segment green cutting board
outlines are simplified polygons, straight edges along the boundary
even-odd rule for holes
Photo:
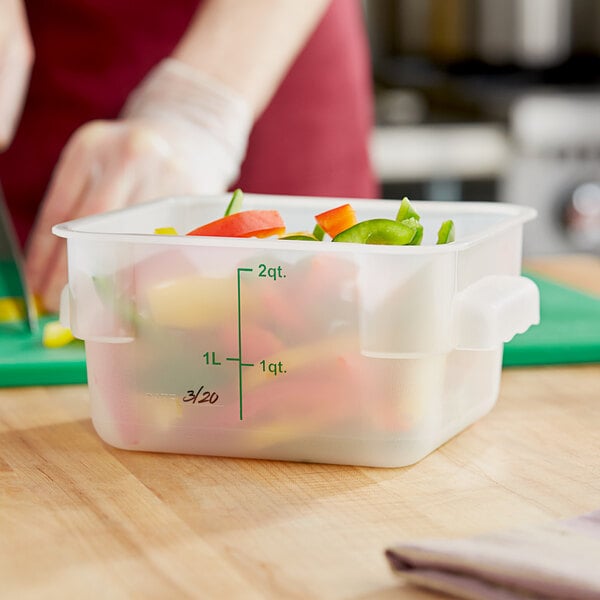
[[[32,335],[25,322],[0,322],[0,387],[34,385],[73,384],[86,382],[86,369],[84,345],[79,339],[61,348],[46,348],[42,343],[43,326],[49,321],[58,319],[56,315],[41,317],[39,331]],[[17,296],[21,289],[14,265],[0,260],[0,298]]]
[[[57,319],[56,315],[41,317],[39,331],[34,334],[30,333],[24,322],[0,323],[0,387],[34,385],[77,384],[87,382],[84,343],[78,340],[59,348],[46,348],[42,343],[42,329],[46,322]]]
[[[573,363],[600,362],[600,297],[581,292],[532,273],[525,274],[538,285],[540,292],[540,325],[532,326],[526,333],[518,335],[505,345],[503,360],[503,366],[568,364]]]

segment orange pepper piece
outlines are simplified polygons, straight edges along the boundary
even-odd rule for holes
[[[187,235],[198,236],[239,237],[268,237],[272,235],[280,235],[284,233],[285,229],[284,221],[278,211],[274,210],[249,210],[231,214],[201,226],[187,233]]]
[[[349,203],[321,213],[315,216],[316,221],[327,234],[333,238],[340,233],[357,223],[356,215],[354,210]]]

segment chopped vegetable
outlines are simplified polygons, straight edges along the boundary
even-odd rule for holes
[[[13,322],[22,320],[26,318],[26,311],[25,304],[22,298],[10,297],[3,298],[0,298],[0,322]]]
[[[400,223],[415,230],[414,238],[408,243],[411,245],[420,245],[423,237],[423,227],[419,220],[413,217],[405,219],[403,219]]]
[[[278,211],[274,210],[248,210],[229,215],[199,227],[189,232],[187,235],[198,236],[239,237],[257,237],[262,238],[274,235],[282,235],[285,231],[285,225]]]
[[[238,188],[234,191],[231,199],[225,211],[224,216],[228,216],[236,213],[241,211],[243,200],[243,194],[242,190]]]
[[[318,224],[316,224],[313,230],[312,235],[319,241],[323,241],[325,232],[324,231],[322,227]]]
[[[452,220],[448,220],[443,222],[439,229],[438,233],[437,244],[444,244],[453,242],[455,239],[455,231],[454,224]]]
[[[399,209],[396,216],[396,221],[412,228],[415,230],[415,235],[409,243],[411,245],[420,245],[423,237],[423,227],[420,221],[420,216],[416,211],[408,199],[409,198],[404,197],[401,202]]]
[[[311,233],[307,232],[294,232],[292,233],[287,233],[279,237],[279,239],[286,240],[293,240],[314,241],[319,241],[315,235]]]
[[[42,340],[43,345],[48,348],[57,348],[66,345],[75,339],[70,329],[62,326],[58,320],[54,321],[50,321],[46,323],[43,329]]]
[[[340,233],[332,240],[335,242],[348,242],[353,243],[376,244],[405,245],[410,244],[416,233],[416,229],[403,223],[388,219],[372,219],[362,221]]]
[[[158,227],[160,228],[155,228],[154,233],[160,235],[178,235],[178,234],[175,228],[171,227]]]
[[[401,200],[401,203],[395,220],[400,222],[404,220],[413,218],[420,221],[420,217],[406,196]]]
[[[0,299],[0,322],[13,322],[23,320],[27,318],[27,309],[23,298],[17,297],[5,297]],[[34,295],[34,309],[38,316],[45,313],[43,306],[39,297]]]
[[[415,236],[412,241],[411,239],[410,245],[420,245],[422,241],[423,237],[423,226],[419,224],[416,231]]]
[[[340,233],[348,229],[357,223],[356,214],[350,204],[345,204],[335,208],[316,215],[315,218],[319,226],[329,235],[334,238]]]

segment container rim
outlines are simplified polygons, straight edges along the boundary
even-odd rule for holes
[[[51,229],[56,236],[68,239],[75,238],[101,242],[171,245],[169,246],[229,247],[282,250],[283,240],[287,249],[315,251],[315,246],[304,241],[269,238],[238,238],[176,235],[160,236],[153,233],[124,233],[101,231],[102,224],[113,222],[123,215],[140,214],[162,204],[189,207],[199,202],[227,204],[230,194],[196,196],[188,195],[165,197],[131,206],[56,224]],[[491,214],[507,217],[501,221],[449,244],[412,246],[372,245],[351,243],[319,244],[319,251],[336,252],[360,251],[360,253],[401,254],[445,253],[465,249],[496,233],[534,219],[538,212],[532,207],[500,202],[454,202],[411,200],[422,216],[442,211],[456,215],[473,214]],[[278,209],[278,200],[283,200],[286,206],[322,212],[347,201],[356,209],[384,210],[390,215],[390,206],[398,206],[401,200],[278,195],[244,193],[244,206],[251,208]]]

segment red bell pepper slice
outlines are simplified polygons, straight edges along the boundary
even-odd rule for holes
[[[285,231],[285,224],[279,212],[275,210],[249,210],[231,214],[201,226],[187,233],[187,235],[198,236],[239,237],[245,238],[250,237],[257,237],[262,238],[274,235],[282,235]]]
[[[354,210],[350,204],[345,204],[335,208],[316,215],[315,218],[319,226],[329,235],[333,238],[343,231],[349,228],[357,223],[356,215]]]

